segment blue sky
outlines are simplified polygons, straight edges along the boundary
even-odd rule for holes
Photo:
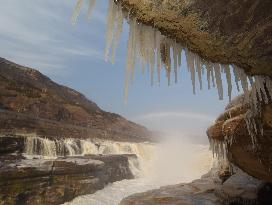
[[[87,20],[86,15],[87,5],[83,9],[75,26],[71,25],[70,20],[75,0],[9,0],[2,2],[0,9],[0,56],[16,62],[39,70],[55,81],[73,88],[81,92],[100,106],[104,110],[121,114],[129,119],[146,125],[153,129],[176,130],[181,134],[204,135],[205,129],[224,108],[228,101],[226,95],[224,101],[219,101],[216,89],[208,91],[206,87],[203,91],[199,91],[193,96],[189,72],[187,72],[185,59],[183,58],[182,70],[179,74],[179,82],[168,87],[164,77],[160,85],[150,86],[149,75],[141,75],[140,70],[136,73],[135,82],[130,86],[127,106],[124,102],[124,84],[126,49],[128,30],[127,25],[125,25],[117,53],[117,60],[114,65],[104,62],[103,58],[104,54],[106,22],[107,0],[98,0],[91,21]]]

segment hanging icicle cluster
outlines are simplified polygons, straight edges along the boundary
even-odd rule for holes
[[[247,124],[249,132],[252,138],[253,147],[256,143],[256,136],[263,133],[261,123],[257,120],[261,113],[261,104],[267,104],[271,102],[272,90],[272,82],[269,77],[257,76],[253,77],[247,76],[244,70],[234,65],[226,65],[207,61],[202,58],[188,49],[183,47],[175,41],[165,36],[158,30],[150,26],[145,25],[132,16],[131,13],[125,14],[119,1],[115,0],[109,0],[106,40],[105,60],[114,63],[115,59],[115,52],[122,32],[123,22],[126,15],[129,26],[129,37],[127,45],[126,71],[125,86],[125,101],[127,101],[129,86],[129,82],[134,80],[135,67],[137,63],[141,65],[143,74],[146,68],[149,69],[151,85],[154,85],[154,73],[157,73],[157,81],[160,83],[162,67],[165,69],[168,82],[170,86],[172,73],[174,74],[174,82],[178,82],[178,71],[181,67],[183,53],[185,56],[188,70],[191,76],[192,89],[195,95],[198,83],[200,91],[203,89],[203,85],[206,79],[208,90],[216,86],[220,101],[224,96],[223,82],[227,82],[227,93],[229,101],[231,101],[234,88],[238,91],[244,91],[246,102],[250,104],[251,108],[246,115],[245,120]],[[72,22],[76,21],[83,0],[78,0],[72,18]],[[222,145],[214,143],[214,152],[221,152]],[[89,11],[93,10],[94,0],[90,0]],[[145,4],[150,2],[147,0]],[[235,85],[231,84],[235,81]]]
[[[246,114],[245,119],[247,126],[247,128],[252,140],[253,147],[256,151],[258,148],[258,136],[263,136],[263,126],[261,118],[262,116],[262,106],[271,103],[272,101],[271,96],[272,98],[272,81],[270,77],[262,76],[255,76],[254,78],[254,82],[252,85],[252,89],[250,93],[246,94],[245,94],[248,100],[250,107]]]
[[[209,90],[212,87],[216,87],[218,92],[219,99],[222,100],[224,96],[223,81],[227,82],[227,95],[230,102],[232,98],[232,93],[235,87],[238,92],[243,91],[246,99],[246,103],[250,103],[252,108],[247,114],[245,119],[247,123],[249,132],[252,137],[252,142],[256,141],[256,134],[262,134],[262,128],[260,123],[256,121],[256,117],[260,116],[261,112],[260,107],[260,103],[269,103],[272,92],[272,82],[269,77],[257,76],[253,77],[247,76],[244,70],[234,65],[228,65],[210,62],[205,60],[196,54],[185,48],[175,41],[165,36],[158,30],[150,26],[145,25],[133,18],[129,16],[128,23],[130,27],[127,48],[126,70],[125,87],[125,101],[127,101],[129,82],[134,79],[135,68],[137,61],[141,66],[144,74],[146,66],[149,70],[151,84],[154,85],[154,79],[155,67],[157,71],[157,79],[160,83],[160,73],[163,66],[166,71],[169,86],[171,82],[171,73],[174,72],[174,81],[177,82],[178,78],[178,71],[181,67],[182,52],[186,58],[188,71],[190,72],[193,91],[194,95],[196,92],[196,84],[199,83],[199,89],[202,90],[205,76]],[[107,33],[107,45],[114,44],[111,42],[118,42],[122,30],[119,26],[123,24],[123,12],[120,3],[109,0],[109,12]],[[107,46],[105,57],[109,55],[109,50],[110,46]],[[115,49],[112,45],[112,56],[115,56]],[[235,86],[231,84],[235,81]]]
[[[123,26],[123,22],[124,18],[122,9],[121,4],[116,4],[114,1],[110,0],[109,0],[109,4],[107,22],[106,40],[105,57],[105,61],[106,61],[110,60],[110,52],[111,50],[111,61],[114,65],[115,59],[115,54],[120,38],[122,31]]]
[[[234,74],[237,90],[240,91],[240,83],[244,92],[247,94],[250,88],[249,83],[253,84],[253,78],[248,77],[243,70],[235,66],[226,65],[222,65],[218,63],[213,63],[205,60],[196,54],[185,48],[175,41],[165,36],[158,30],[150,26],[145,25],[129,15],[128,22],[130,28],[129,33],[129,37],[127,45],[126,72],[125,87],[125,101],[127,101],[129,82],[134,79],[135,67],[137,63],[141,64],[143,74],[146,68],[149,69],[151,85],[154,85],[154,79],[155,67],[157,71],[157,80],[160,84],[160,74],[163,67],[165,69],[168,81],[168,85],[170,85],[172,71],[174,74],[174,82],[177,82],[178,78],[178,70],[181,66],[182,53],[185,53],[188,70],[191,75],[191,79],[194,95],[196,92],[196,85],[198,80],[200,91],[203,87],[203,77],[206,76],[208,88],[217,87],[219,99],[222,100],[224,95],[223,86],[223,77],[225,77],[228,87],[227,92],[229,100],[231,100],[233,88],[232,83],[232,74]],[[109,0],[108,18],[107,25],[105,60],[109,60],[110,50],[112,51],[112,62],[114,62],[115,51],[121,34],[124,16],[121,5],[118,1]]]
[[[224,142],[225,141],[215,140],[211,138],[209,138],[210,145],[213,155],[213,157],[216,157],[220,159],[226,159],[227,157],[226,146]]]

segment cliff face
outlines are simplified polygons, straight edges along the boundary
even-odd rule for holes
[[[205,58],[214,62],[218,62],[228,64],[235,64],[243,68],[250,74],[265,74],[271,76],[272,52],[271,36],[272,30],[272,2],[269,0],[249,0],[245,1],[233,0],[228,1],[224,0],[203,0],[201,1],[189,0],[119,0],[125,10],[129,11],[130,15],[135,17],[140,21],[146,24],[151,25],[159,29],[166,35],[177,40],[193,51]]]
[[[116,114],[103,111],[97,105],[75,90],[57,84],[36,70],[20,66],[4,59],[0,59],[0,133],[5,134],[28,133],[34,133],[51,138],[60,138],[64,137],[81,138],[91,138],[95,137],[123,141],[146,141],[151,139],[148,130],[141,126],[127,120]]]

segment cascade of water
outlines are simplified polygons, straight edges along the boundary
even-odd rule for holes
[[[41,138],[33,136],[29,137],[26,137],[25,144],[25,153],[28,155],[41,155],[49,157],[56,157],[57,155],[57,148],[55,142],[45,138]]]
[[[43,138],[33,135],[29,136],[25,136],[25,154],[30,157],[38,155],[42,157],[51,158],[55,158],[59,156],[82,156],[92,154],[112,155],[117,154],[134,154],[138,158],[133,157],[129,158],[129,162],[131,167],[135,173],[141,169],[144,173],[143,165],[148,161],[150,161],[154,152],[154,145],[146,143],[141,143],[119,142],[111,141],[95,139],[89,140],[83,140],[70,138],[59,140],[52,140],[45,138]]]

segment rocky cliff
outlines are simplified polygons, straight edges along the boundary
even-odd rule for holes
[[[89,100],[83,95],[76,91],[67,87],[59,85],[37,71],[33,69],[24,67],[11,62],[4,59],[0,59],[0,134],[34,133],[49,138],[64,138],[68,137],[73,138],[101,138],[118,141],[142,142],[151,140],[151,133],[145,128],[127,120],[116,114],[103,111],[93,102]]]
[[[272,182],[272,171],[271,173],[272,165],[272,126],[271,122],[272,118],[272,111],[271,104],[262,105],[262,114],[258,120],[258,121],[263,127],[263,134],[259,134],[254,141],[251,135],[249,134],[246,121],[246,114],[249,109],[249,104],[245,100],[243,95],[238,97],[234,100],[226,107],[225,111],[221,114],[213,125],[207,130],[207,134],[211,140],[215,144],[219,144],[221,143],[225,145],[225,147],[228,159],[230,162],[238,166],[243,170],[249,174],[257,178],[267,181]]]

